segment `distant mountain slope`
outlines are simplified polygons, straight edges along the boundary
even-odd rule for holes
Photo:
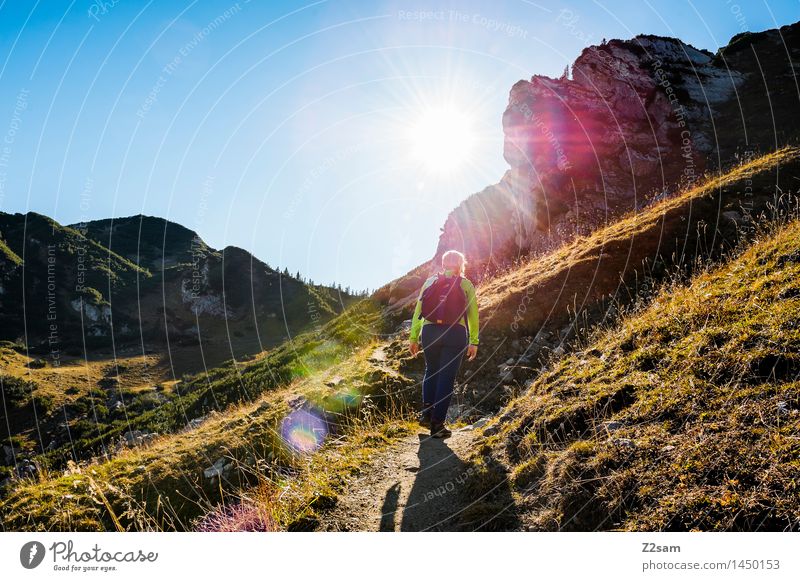
[[[140,216],[92,222],[65,227],[39,214],[0,214],[0,239],[4,240],[0,259],[2,290],[0,301],[4,319],[0,339],[19,340],[27,336],[28,346],[52,352],[57,349],[82,350],[84,339],[91,348],[110,348],[112,335],[117,346],[133,342],[187,344],[196,343],[203,338],[229,344],[231,353],[258,352],[265,346],[274,345],[295,333],[325,321],[351,303],[354,298],[336,289],[307,283],[271,268],[242,249],[228,247],[220,251],[208,247],[194,231],[160,218]]]
[[[32,339],[31,343],[49,343],[52,349],[57,350],[67,344],[72,344],[81,337],[79,312],[82,300],[85,307],[87,335],[92,335],[96,327],[110,321],[111,313],[109,300],[111,295],[129,298],[135,291],[137,280],[148,281],[152,274],[94,241],[85,238],[76,230],[61,225],[49,218],[32,212],[25,215],[0,213],[0,235],[6,247],[19,259],[4,260],[0,274],[3,290],[0,299],[3,324],[0,328],[0,339],[15,340],[27,335]]]
[[[669,38],[644,37],[587,48],[572,77],[584,70],[584,82],[538,78],[515,85],[505,121],[519,151],[509,150],[511,169],[502,183],[473,196],[450,215],[436,256],[462,228],[473,278],[480,281],[481,345],[477,359],[463,364],[450,411],[471,422],[511,404],[488,425],[472,466],[453,474],[473,497],[468,510],[456,516],[466,528],[504,528],[512,522],[536,529],[797,529],[797,443],[797,257],[800,233],[794,223],[729,264],[697,278],[688,290],[673,288],[619,327],[619,307],[652,302],[654,288],[676,269],[691,277],[766,226],[797,210],[798,148],[773,146],[792,139],[793,99],[784,64],[792,66],[793,44],[782,53],[773,33],[734,38],[744,60],[766,41],[770,71],[784,81],[774,94],[784,124],[774,144],[758,143],[768,154],[758,156],[753,140],[739,157],[725,158],[737,145],[732,133],[720,149],[707,131],[731,103],[726,81],[763,103],[751,69],[720,78],[720,57]],[[348,482],[355,487],[372,450],[391,440],[392,420],[407,416],[418,395],[424,360],[410,357],[403,327],[420,285],[437,261],[428,261],[374,293],[374,299],[349,307],[317,330],[315,312],[337,312],[334,290],[312,287],[287,300],[283,277],[236,247],[217,251],[199,244],[193,232],[145,216],[91,224],[86,235],[102,245],[115,273],[130,268],[140,302],[116,301],[131,285],[112,290],[115,328],[119,320],[142,321],[141,313],[156,313],[141,324],[155,337],[203,343],[253,337],[282,327],[272,308],[312,329],[249,362],[231,362],[169,385],[123,394],[116,362],[93,392],[103,422],[73,421],[78,406],[67,408],[69,434],[52,418],[42,434],[16,434],[21,452],[1,470],[0,522],[8,530],[190,529],[203,515],[232,508],[230,493],[244,489],[241,504],[287,528],[311,528],[318,513],[329,509]],[[649,74],[674,88],[697,137],[688,158],[675,151],[677,113],[668,111]],[[68,441],[89,453],[112,446],[121,436],[128,444],[93,462],[46,473],[19,462],[22,456],[48,468],[64,464]],[[577,118],[600,137],[602,156],[594,161],[575,125]],[[11,244],[0,247],[2,271],[14,280],[22,259]],[[18,379],[5,384],[21,406],[31,407],[31,387]],[[751,135],[770,136],[765,117],[751,112],[747,127]],[[642,46],[662,56],[663,77],[653,71]],[[549,134],[567,146],[570,164],[560,163]],[[573,338],[578,328],[596,332],[588,349]],[[642,108],[667,129],[646,131]],[[603,98],[622,114],[622,128],[601,105]],[[575,119],[557,108],[560,98],[581,115]],[[699,104],[695,94],[713,88],[712,103]],[[683,179],[688,162],[699,177],[692,184]],[[717,134],[740,131],[729,118]],[[640,197],[646,185],[658,184],[655,196]],[[296,451],[321,445],[321,453],[305,456]],[[595,94],[589,81],[606,81]],[[575,194],[567,204],[565,182]],[[61,447],[48,450],[51,435]]]
[[[475,474],[493,476],[471,490],[477,503],[466,518],[483,518],[489,528],[502,528],[505,514],[521,518],[523,530],[710,530],[769,531],[800,530],[800,360],[800,224],[796,219],[774,235],[766,236],[736,259],[695,279],[689,286],[666,289],[643,311],[602,334],[588,347],[555,362],[485,428],[488,436],[475,460]],[[512,488],[515,506],[496,506],[492,498],[507,487]],[[508,468],[508,482],[498,477]]]
[[[197,233],[181,225],[162,218],[139,215],[119,218],[91,221],[84,224],[74,224],[70,226],[80,231],[88,238],[93,240],[146,269],[156,271],[180,264],[191,263],[194,258],[207,256],[211,251],[202,240]]]

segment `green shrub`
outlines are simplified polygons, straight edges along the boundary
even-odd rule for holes
[[[30,396],[37,387],[34,382],[25,380],[17,377],[4,374],[0,374],[0,384],[7,402],[9,402],[16,407],[21,407],[30,400]]]

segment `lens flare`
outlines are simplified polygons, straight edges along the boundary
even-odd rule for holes
[[[358,407],[361,402],[362,396],[358,389],[354,388],[349,389],[338,392],[326,399],[325,410],[339,414],[346,413]]]
[[[304,453],[313,452],[321,446],[328,433],[326,422],[315,414],[305,409],[299,409],[292,412],[283,419],[281,426],[281,436],[284,442],[294,451]]]

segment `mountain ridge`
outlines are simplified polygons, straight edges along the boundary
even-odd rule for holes
[[[166,340],[175,345],[197,345],[205,339],[207,347],[226,336],[232,356],[256,353],[331,317],[358,298],[337,288],[311,284],[269,266],[245,250],[231,245],[221,250],[210,248],[194,230],[159,217],[141,215],[92,221],[64,226],[44,215],[29,211],[25,214],[0,213],[0,239],[3,243],[0,261],[0,307],[5,315],[0,340],[25,343],[30,348],[51,356],[60,348],[77,355],[85,344],[94,351],[140,343],[143,349],[158,349]],[[242,273],[248,273],[249,284],[242,284]]]

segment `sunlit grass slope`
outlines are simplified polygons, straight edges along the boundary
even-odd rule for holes
[[[731,262],[698,276],[690,285],[665,288],[644,311],[627,318],[617,327],[602,333],[591,347],[560,359],[504,410],[475,459],[479,477],[473,481],[474,504],[466,518],[499,529],[510,514],[518,515],[524,527],[535,530],[800,530],[800,224],[796,221],[763,238]],[[491,504],[496,491],[511,487],[517,505],[501,507]],[[505,466],[509,478],[496,478]]]
[[[192,379],[179,389],[184,394],[171,405],[154,410],[151,420],[171,430],[186,426],[186,418],[229,405],[224,413],[210,412],[198,427],[163,436],[146,446],[124,451],[109,460],[71,465],[67,471],[50,473],[44,468],[40,479],[21,481],[0,505],[3,527],[9,530],[186,530],[222,502],[233,500],[237,491],[269,485],[279,489],[291,486],[291,502],[282,505],[277,521],[288,528],[297,519],[307,519],[315,498],[340,478],[340,472],[352,470],[365,460],[370,447],[384,444],[403,427],[379,426],[376,418],[391,412],[391,393],[400,392],[408,380],[389,367],[377,367],[371,360],[380,330],[380,315],[369,300],[364,300],[316,331],[301,335],[250,364],[229,364]],[[336,447],[336,438],[358,424],[362,441],[345,457],[339,455],[337,470],[310,469],[309,456],[299,453],[292,435],[282,429],[284,419],[291,414],[299,396],[327,419],[333,430],[326,445]],[[222,476],[209,478],[204,472],[221,460]],[[374,427],[377,435],[369,439]]]

